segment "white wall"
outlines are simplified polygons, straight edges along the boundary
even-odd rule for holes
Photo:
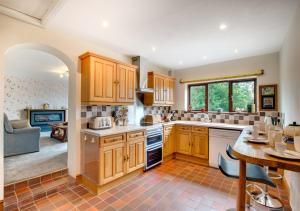
[[[290,26],[289,30],[282,48],[280,52],[280,69],[281,97],[281,110],[285,115],[285,120],[286,124],[296,121],[300,124],[300,82],[300,40],[299,42],[300,35],[300,7],[298,7],[294,20]],[[286,172],[286,177],[290,187],[291,206],[293,210],[300,210],[300,203],[299,199],[300,195],[300,174],[293,172]]]
[[[217,77],[249,73],[257,71],[262,69],[266,72],[263,76],[259,76],[257,80],[257,85],[264,84],[279,84],[279,54],[277,53],[270,54],[252,57],[235,60],[224,62],[206,65],[187,69],[175,71],[173,75],[177,78],[177,88],[176,92],[177,100],[177,105],[173,108],[182,110],[187,108],[187,84],[180,84],[179,81],[181,79],[188,80],[192,80],[204,78]]]
[[[13,19],[2,15],[0,15],[0,65],[0,136],[0,200],[3,199],[3,124],[3,97],[4,81],[3,77],[5,66],[4,60],[6,52],[10,47],[25,43],[37,43],[37,44],[49,46],[50,50],[48,51],[52,51],[63,61],[64,61],[70,70],[69,85],[69,126],[72,133],[69,133],[68,152],[68,163],[69,173],[74,177],[79,173],[80,167],[80,152],[79,148],[80,144],[80,124],[81,120],[80,115],[80,63],[78,57],[80,55],[86,51],[90,51],[126,62],[131,62],[131,59],[121,54],[105,48],[103,48],[98,44],[86,41],[76,37],[72,34],[63,34],[58,31],[45,28],[39,28]]]
[[[4,111],[8,116],[9,119],[27,119],[27,114],[24,109],[29,107],[38,109],[42,108],[42,104],[47,103],[51,105],[48,107],[53,109],[68,108],[68,80],[59,78],[59,75],[57,75],[57,80],[45,80],[37,79],[33,76],[21,77],[13,75],[5,74],[4,81]]]

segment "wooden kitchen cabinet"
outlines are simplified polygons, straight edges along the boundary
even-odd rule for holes
[[[118,64],[117,66],[116,77],[116,101],[119,102],[123,102],[132,103],[134,102],[135,90],[135,68],[129,67],[125,65]]]
[[[176,152],[179,153],[189,155],[191,154],[191,147],[190,132],[182,131],[178,131],[176,135]]]
[[[126,161],[127,155],[126,150],[126,146],[125,139],[123,143],[113,144],[104,147],[100,147],[100,157],[101,155],[100,162],[100,185],[105,184],[125,175],[126,171]]]
[[[136,131],[106,136],[100,138],[98,137],[83,133],[81,136],[82,173],[84,184],[90,187],[93,186],[93,190],[97,192],[99,188],[122,177],[126,177],[130,173],[143,168],[145,161],[145,152],[146,130],[138,130]]]
[[[133,65],[123,63],[113,59],[108,58],[91,53],[88,52],[80,56],[81,62],[81,102],[88,104],[106,104],[111,105],[132,104],[135,99],[136,69],[137,67]]]
[[[203,134],[199,133],[192,132],[191,137],[191,155],[197,157],[205,159],[208,159],[208,136]]]
[[[127,166],[127,173],[129,173],[138,169],[144,166],[145,158],[145,140],[143,139],[137,139],[135,140],[129,141],[127,145],[127,152],[128,156],[127,159],[128,159]]]
[[[176,128],[176,152],[182,154],[189,155],[203,159],[208,159],[208,128],[204,127],[197,126],[177,125]]]
[[[145,93],[144,98],[144,104],[149,106],[152,105],[163,106],[167,106],[174,105],[175,101],[174,102],[175,84],[175,78],[165,75],[153,72],[148,72],[148,88],[153,88],[154,92],[152,93]]]
[[[174,126],[165,126],[164,129],[164,143],[163,156],[166,157],[174,153],[175,151],[175,131]]]

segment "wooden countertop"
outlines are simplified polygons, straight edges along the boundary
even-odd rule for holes
[[[258,164],[259,165],[279,168],[293,171],[300,172],[300,161],[294,161],[283,159],[276,158],[268,155],[263,152],[263,149],[268,148],[272,147],[271,146],[267,144],[260,144],[250,143],[246,141],[245,135],[249,133],[250,127],[246,128],[242,133],[239,138],[236,142],[233,147],[233,154],[238,158],[247,162],[248,163]],[[288,144],[288,149],[293,150],[294,150],[294,146],[292,144]]]

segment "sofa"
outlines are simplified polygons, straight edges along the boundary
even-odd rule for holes
[[[8,115],[4,114],[4,157],[12,156],[17,155],[35,152],[38,152],[40,149],[40,128],[38,127],[30,127],[30,126],[26,120],[18,120],[10,121],[7,116]]]

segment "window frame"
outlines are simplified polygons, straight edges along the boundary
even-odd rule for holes
[[[233,90],[232,91],[233,87],[232,85],[235,83],[250,82],[254,82],[254,103],[257,110],[257,78],[248,78],[246,79],[242,79],[234,80],[236,79],[228,80],[214,81],[203,83],[188,84],[188,106],[191,107],[191,87],[198,86],[204,86],[205,88],[205,108],[206,112],[217,112],[215,111],[208,111],[208,85],[210,84],[219,83],[223,83],[225,82],[229,84],[228,98],[229,100],[229,112],[235,112],[233,109],[233,96],[232,98]],[[201,110],[191,110],[194,112],[198,112]],[[226,113],[228,112],[223,112]]]

